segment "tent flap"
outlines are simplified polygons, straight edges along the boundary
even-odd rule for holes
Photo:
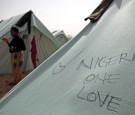
[[[32,33],[31,32],[31,17],[33,12],[31,11],[28,12],[23,16],[22,17],[16,24],[16,26],[21,27],[27,22],[28,30],[28,34]]]
[[[90,15],[91,16],[89,16],[86,18],[85,19],[86,22],[89,18],[90,19],[92,23],[97,22],[99,19],[104,13],[114,0],[102,0],[102,1],[99,5]]]

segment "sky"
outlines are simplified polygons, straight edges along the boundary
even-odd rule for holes
[[[23,14],[31,10],[33,11],[33,12],[38,18],[46,27],[50,32],[57,30],[61,31],[62,30],[64,31],[66,35],[70,35],[73,37],[74,37],[90,22],[89,20],[85,21],[83,20],[88,16],[92,13],[92,12],[99,4],[102,0],[10,0],[0,0],[0,20],[4,20],[17,15]]]

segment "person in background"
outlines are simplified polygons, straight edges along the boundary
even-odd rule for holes
[[[2,39],[5,43],[6,42],[9,47],[9,52],[11,55],[11,60],[12,70],[14,78],[14,81],[10,83],[10,85],[14,85],[21,81],[23,77],[23,74],[21,68],[23,64],[23,60],[24,50],[26,50],[25,44],[23,40],[19,35],[19,31],[18,28],[14,27],[12,27],[10,31],[12,38],[11,42],[9,42],[6,36],[3,36]]]

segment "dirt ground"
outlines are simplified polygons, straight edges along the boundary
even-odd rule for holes
[[[3,74],[5,75],[0,75],[0,98],[2,98],[8,91],[14,87],[14,85],[9,85],[9,83],[13,81],[13,76],[10,74]]]
[[[13,81],[13,77],[12,74],[2,74],[4,75],[0,75],[0,98],[1,98],[15,86],[16,85],[13,85],[9,84]],[[27,72],[24,76],[24,77],[30,73],[31,72]]]

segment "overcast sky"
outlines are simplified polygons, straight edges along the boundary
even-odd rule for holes
[[[39,19],[48,29],[51,32],[55,30],[62,30],[64,31],[66,35],[72,35],[73,37],[77,35],[89,22],[90,21],[84,21],[84,17],[85,19],[97,6],[102,0],[10,0],[0,0],[0,20],[3,20],[11,17],[14,16],[28,12],[30,10],[32,10],[34,13]]]

